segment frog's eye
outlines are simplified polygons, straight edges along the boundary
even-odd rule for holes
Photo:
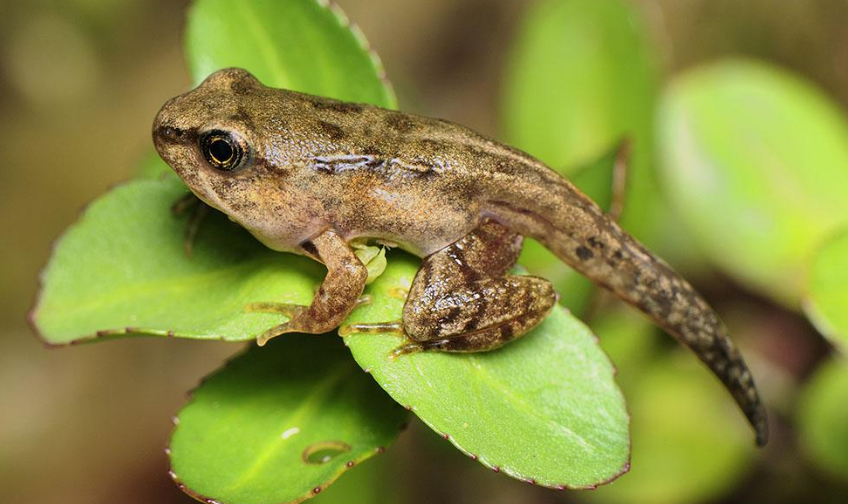
[[[221,170],[228,171],[232,171],[239,165],[244,153],[243,145],[230,133],[216,130],[210,132],[203,136],[201,143],[201,148],[206,159],[212,167]]]

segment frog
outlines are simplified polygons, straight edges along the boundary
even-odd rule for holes
[[[393,357],[421,351],[463,353],[493,351],[523,336],[543,321],[557,304],[558,295],[550,281],[514,270],[525,238],[537,240],[570,267],[640,311],[695,354],[723,384],[753,427],[757,446],[765,445],[768,438],[767,416],[752,374],[721,319],[694,287],[636,239],[564,177],[533,156],[455,123],[362,103],[349,102],[265,86],[246,69],[228,68],[214,72],[195,88],[166,102],[153,121],[153,141],[159,154],[201,202],[225,214],[270,249],[305,256],[323,264],[328,269],[310,304],[252,303],[247,309],[283,314],[288,320],[265,331],[257,340],[260,345],[287,332],[322,334],[338,329],[362,300],[369,273],[353,248],[364,239],[395,246],[421,258],[421,264],[406,293],[400,321],[343,326],[341,332],[395,332],[405,339]]]

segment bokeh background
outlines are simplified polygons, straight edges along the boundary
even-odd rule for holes
[[[150,147],[149,129],[153,116],[165,100],[189,87],[181,44],[186,0],[36,0],[23,2],[1,1],[0,17],[0,220],[0,501],[12,503],[192,503],[170,482],[164,450],[173,415],[184,402],[184,393],[240,346],[156,339],[130,339],[47,351],[26,325],[26,313],[35,294],[39,270],[47,260],[53,240],[76,218],[81,207],[114,184],[131,176]],[[532,487],[492,473],[464,457],[416,421],[392,450],[368,463],[368,478],[345,489],[341,502],[372,502],[376,484],[382,492],[379,502],[536,503],[571,502],[848,502],[848,482],[811,461],[790,417],[791,404],[777,405],[774,440],[765,450],[721,446],[727,424],[746,429],[720,390],[690,356],[665,349],[666,339],[657,339],[678,372],[650,376],[649,385],[627,393],[636,424],[660,420],[665,413],[690,407],[702,417],[686,433],[699,453],[676,455],[663,435],[648,434],[661,456],[644,459],[644,475],[637,475],[640,451],[652,450],[635,426],[634,478],[644,478],[638,487],[617,492],[559,493]],[[501,101],[504,70],[523,14],[532,2],[527,0],[337,0],[344,10],[362,29],[386,66],[404,109],[456,121],[496,137],[501,136]],[[666,76],[723,56],[752,56],[793,70],[823,88],[844,110],[848,110],[848,7],[845,0],[636,0],[630,3],[644,19]],[[762,299],[720,275],[708,271],[701,286],[742,338],[769,397],[778,402],[796,401],[789,391],[799,388],[832,350],[803,317]],[[711,410],[697,411],[702,391],[729,411],[731,423],[713,419]],[[622,381],[651,361],[630,364],[621,359]],[[666,403],[641,398],[661,394]],[[690,426],[694,415],[677,419]]]

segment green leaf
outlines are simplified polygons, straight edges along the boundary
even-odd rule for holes
[[[807,281],[807,295],[802,304],[808,317],[823,335],[827,337],[844,351],[848,351],[848,290],[846,286],[848,282],[848,230],[845,230],[833,238],[827,241],[814,257]]]
[[[554,254],[537,241],[528,238],[525,243],[519,262],[526,267],[529,273],[551,280],[560,295],[560,304],[568,308],[574,313],[580,314],[585,312],[589,306],[594,292],[594,284],[589,280],[566,265]],[[571,177],[571,181],[582,191],[606,211],[610,210],[615,195],[617,163],[623,146],[615,146],[605,152],[602,156],[583,166]]]
[[[272,301],[308,304],[315,286],[323,277],[323,267],[309,259],[276,253],[265,247],[221,214],[211,213],[200,229],[192,257],[186,256],[182,247],[188,218],[176,218],[170,211],[171,205],[188,191],[175,177],[134,181],[117,187],[90,205],[77,223],[72,226],[58,242],[42,278],[43,287],[33,315],[35,325],[47,343],[61,344],[93,338],[138,333],[206,339],[249,340],[280,321],[274,314],[244,313],[244,306],[250,302]]]
[[[848,478],[848,400],[848,363],[841,359],[833,359],[821,366],[806,386],[801,397],[798,420],[801,440],[809,455],[820,465],[836,475]]]
[[[348,469],[386,448],[401,431],[408,419],[407,413],[390,399],[357,367],[335,334],[318,335],[287,335],[272,342],[265,348],[252,347],[207,379],[193,392],[191,401],[179,413],[170,444],[172,476],[186,492],[200,499],[208,498],[229,504],[252,504],[297,502],[317,494]]]
[[[504,100],[505,134],[510,142],[569,174],[623,138],[636,136],[639,162],[645,163],[643,148],[649,148],[652,112],[657,78],[655,67],[644,29],[637,15],[629,5],[618,0],[545,0],[528,9],[521,24],[508,67]]]
[[[399,337],[386,334],[353,334],[344,338],[355,358],[397,402],[408,407],[433,429],[447,438],[462,451],[487,466],[516,478],[551,487],[590,488],[611,480],[626,471],[629,451],[628,420],[623,398],[613,380],[614,370],[589,330],[581,322],[557,308],[537,329],[499,350],[476,354],[450,354],[427,352],[404,356],[390,362],[388,353],[403,342]],[[400,289],[408,289],[418,268],[418,261],[405,254],[393,253],[386,271],[368,290],[375,303],[357,309],[349,319],[350,323],[391,321],[399,316],[403,302],[395,293]]]
[[[521,23],[507,70],[503,104],[505,137],[509,142],[539,158],[565,175],[570,175],[613,144],[627,137],[633,141],[632,176],[623,224],[638,237],[653,244],[655,221],[662,220],[662,228],[667,228],[668,216],[662,211],[653,168],[653,124],[659,74],[646,28],[638,13],[629,2],[617,0],[547,0],[532,4]]]
[[[750,434],[744,422],[740,422],[735,406],[718,381],[712,378],[691,356],[679,351],[665,358],[652,358],[649,365],[637,369],[633,366],[623,369],[620,378],[626,391],[633,424],[633,441],[632,470],[621,480],[586,497],[594,501],[614,504],[640,502],[663,504],[710,502],[716,501],[736,486],[750,468],[755,449],[750,441]]]
[[[825,236],[848,222],[848,169],[848,124],[836,105],[811,84],[784,71],[753,61],[724,61],[686,73],[675,80],[664,96],[660,117],[664,175],[668,193],[709,259],[747,286],[796,309],[802,293],[804,265]]]
[[[265,85],[355,102],[363,102],[390,108],[396,108],[396,99],[386,80],[382,65],[362,34],[337,6],[315,0],[242,0],[235,2],[228,0],[197,0],[190,10],[186,36],[187,59],[196,84],[214,71],[228,67],[241,67],[251,72]]]

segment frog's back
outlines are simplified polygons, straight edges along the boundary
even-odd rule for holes
[[[292,100],[299,100],[295,136],[313,148],[303,161],[309,186],[325,194],[344,195],[325,199],[333,201],[333,225],[350,238],[364,236],[388,239],[419,255],[426,256],[465,236],[488,214],[489,200],[507,201],[524,206],[522,193],[548,192],[555,186],[571,186],[568,182],[529,155],[488,138],[468,128],[446,121],[360,104],[355,104],[291,93]]]

